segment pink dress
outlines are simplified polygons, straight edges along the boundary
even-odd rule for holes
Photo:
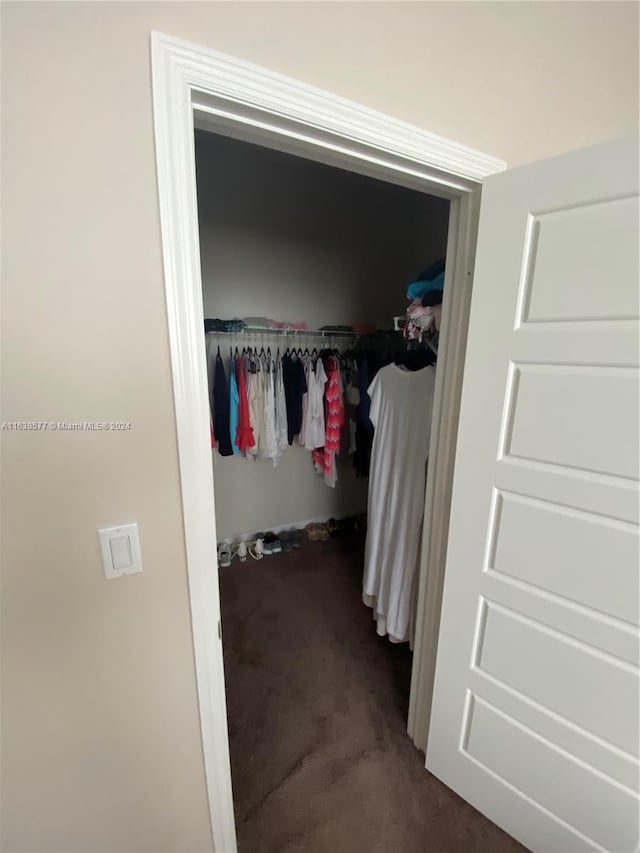
[[[336,456],[339,452],[341,432],[345,422],[345,411],[342,384],[338,362],[335,357],[330,356],[327,362],[328,379],[325,391],[325,442],[324,447],[313,451],[312,457],[318,473],[323,473],[327,485],[335,487],[337,480]]]

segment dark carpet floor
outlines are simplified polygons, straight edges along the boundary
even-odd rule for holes
[[[424,756],[414,748],[406,733],[411,660],[407,644],[394,645],[376,635],[370,611],[361,603],[362,552],[360,541],[306,542],[301,550],[239,563],[221,571],[222,623],[235,812],[240,853],[483,853],[509,853],[525,849],[424,770]]]

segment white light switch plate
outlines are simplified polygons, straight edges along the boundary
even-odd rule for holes
[[[116,527],[105,528],[98,530],[102,556],[105,578],[110,579],[143,571],[137,522]]]

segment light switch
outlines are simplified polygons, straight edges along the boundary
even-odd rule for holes
[[[105,577],[110,579],[142,571],[141,555],[137,523],[117,526],[98,530]]]
[[[132,557],[129,536],[116,536],[110,539],[110,548],[113,568],[117,570],[124,570],[130,567],[132,563]]]

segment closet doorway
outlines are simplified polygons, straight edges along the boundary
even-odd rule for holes
[[[374,850],[383,843],[414,850],[428,834],[444,848],[452,845],[444,825],[454,819],[457,800],[424,771],[424,758],[407,736],[414,620],[406,615],[399,643],[401,619],[383,624],[363,602],[364,545],[387,557],[391,576],[402,575],[406,562],[416,569],[425,489],[425,459],[440,320],[428,312],[420,315],[430,326],[428,344],[394,331],[394,317],[405,319],[408,284],[446,255],[450,202],[442,198],[198,128],[195,143],[201,269],[210,401],[215,434],[213,471],[228,719],[236,824],[241,850],[281,850],[292,837],[304,836],[311,849],[340,849],[351,831],[356,831],[362,849]],[[418,371],[413,377],[388,374],[408,394],[404,404],[417,444],[424,443],[398,481],[406,506],[395,510],[386,478],[374,480],[369,419],[362,415],[368,385],[388,364]],[[306,371],[305,416],[295,437],[286,435],[292,412],[286,397],[283,442],[273,391],[282,372],[295,363]],[[316,471],[313,448],[325,446],[325,416],[328,412],[330,363],[337,363],[343,420],[332,473]],[[244,449],[234,409],[246,383],[254,447]],[[399,576],[386,614],[416,603]],[[471,821],[477,831],[493,834],[494,849],[513,849],[496,828],[476,814]],[[382,453],[396,465],[405,453],[390,435]],[[322,372],[321,411],[312,413],[314,383]],[[425,310],[438,312],[443,290],[435,286]],[[428,806],[449,799],[446,822]],[[314,417],[320,419],[322,436],[312,436]],[[411,818],[393,821],[412,802]],[[376,508],[367,516],[368,492]]]
[[[210,433],[210,407],[203,332],[203,308],[197,214],[194,128],[280,151],[442,199],[450,203],[446,254],[447,262],[429,455],[422,548],[419,561],[415,635],[407,731],[416,747],[426,749],[440,612],[456,437],[479,206],[479,186],[483,178],[505,168],[501,162],[320,91],[218,53],[190,45],[160,34],[153,34],[154,103],[168,314],[172,356],[192,624],[206,772],[215,849],[234,851],[236,843],[230,773],[219,600]]]

